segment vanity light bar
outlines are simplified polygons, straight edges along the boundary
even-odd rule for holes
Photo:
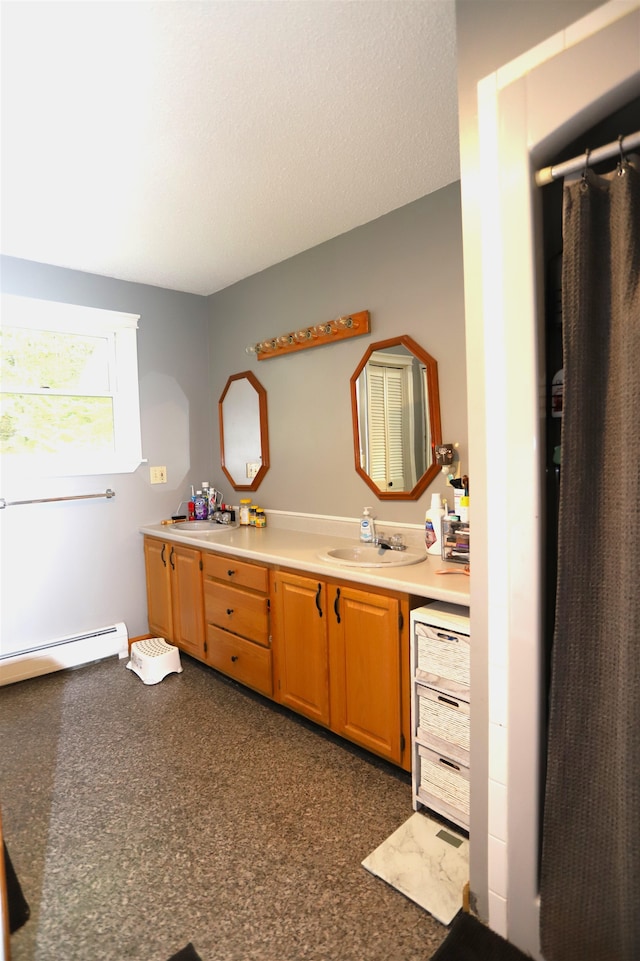
[[[284,354],[330,343],[368,333],[370,329],[370,316],[367,310],[339,317],[326,322],[307,327],[254,344],[247,347],[247,353],[255,353],[259,361]]]

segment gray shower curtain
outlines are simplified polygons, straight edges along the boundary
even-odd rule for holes
[[[564,383],[556,617],[552,656],[549,729],[541,863],[541,947],[546,961],[637,961],[640,957],[640,163],[633,157],[632,164],[601,178],[591,172],[564,187],[563,230],[563,311]]]

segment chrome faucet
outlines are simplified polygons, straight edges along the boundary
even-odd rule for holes
[[[404,543],[403,535],[398,533],[388,536],[381,532],[374,538],[374,542],[382,551],[387,550],[393,550],[402,551],[406,550],[406,546]]]

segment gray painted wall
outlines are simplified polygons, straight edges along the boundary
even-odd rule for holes
[[[418,501],[379,501],[354,469],[349,381],[369,343],[408,333],[438,360],[443,440],[460,443],[462,465],[467,470],[466,386],[459,184],[454,184],[262,272],[211,296],[211,370],[214,393],[219,397],[229,375],[251,368],[268,392],[271,467],[255,498],[266,508],[356,517],[370,504],[379,518],[422,524],[433,490],[447,491],[447,481],[441,474]],[[371,334],[262,361],[244,350],[251,343],[365,308],[371,312]]]
[[[87,305],[139,314],[138,351],[143,456],[152,464],[167,466],[168,484],[150,485],[148,465],[142,465],[134,473],[72,478],[32,479],[19,490],[8,490],[3,483],[0,494],[8,500],[96,492],[111,487],[116,493],[115,499],[13,507],[0,511],[2,578],[2,653],[23,649],[72,633],[87,631],[125,620],[131,637],[148,632],[142,542],[138,527],[172,515],[191,482],[207,479],[213,468],[212,404],[208,366],[208,312],[205,298],[10,258],[1,257],[1,289],[14,294]]]

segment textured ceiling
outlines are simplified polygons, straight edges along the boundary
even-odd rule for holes
[[[2,2],[2,253],[18,257],[206,295],[447,185],[459,178],[454,0],[384,2],[325,0],[197,2]]]

